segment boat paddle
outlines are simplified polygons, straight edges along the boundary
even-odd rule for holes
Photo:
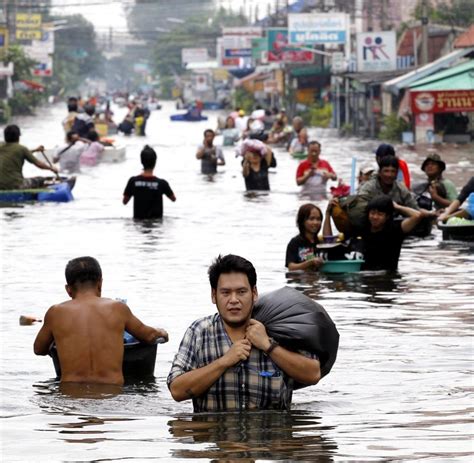
[[[42,320],[34,316],[25,315],[21,315],[19,319],[19,323],[22,327],[23,326],[31,325],[37,322],[42,322]]]
[[[46,155],[44,151],[44,149],[40,150],[44,158],[47,162],[47,164],[52,168],[50,169],[54,169],[53,165],[49,159]],[[58,173],[59,172],[55,172],[56,178],[60,180],[61,178]],[[54,173],[54,170],[53,171]]]

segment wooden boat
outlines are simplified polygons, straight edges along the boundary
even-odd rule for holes
[[[474,242],[474,222],[471,224],[457,224],[453,225],[447,224],[439,224],[438,226],[442,231],[442,236],[443,240],[449,240],[463,241]]]
[[[73,200],[72,190],[75,184],[76,177],[62,177],[59,179],[52,177],[48,177],[44,188],[9,190],[0,190],[0,202],[12,202],[16,203],[21,202],[35,201],[44,202],[68,202]]]
[[[158,338],[154,344],[146,344],[138,341],[129,335],[133,341],[129,342],[124,342],[124,354],[122,368],[123,374],[125,379],[137,379],[150,377],[154,376],[154,372],[156,360],[157,345],[164,342],[164,338]],[[51,356],[56,374],[58,380],[61,376],[61,369],[58,354],[54,343],[49,350],[49,355]]]

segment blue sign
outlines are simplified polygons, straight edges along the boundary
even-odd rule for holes
[[[346,39],[346,31],[308,31],[294,31],[290,32],[290,43],[298,43],[308,45],[320,44],[325,43],[345,43]]]
[[[225,58],[241,58],[252,57],[252,49],[250,48],[244,48],[240,49],[225,49],[224,54]]]

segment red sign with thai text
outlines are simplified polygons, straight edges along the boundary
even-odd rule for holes
[[[474,112],[474,90],[451,90],[449,91],[411,91],[411,106],[414,114],[425,113],[438,113],[461,112]]]

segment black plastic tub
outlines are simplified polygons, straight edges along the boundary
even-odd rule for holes
[[[139,379],[153,377],[154,373],[156,358],[158,341],[153,344],[146,344],[136,341],[138,342],[124,343],[124,355],[122,368],[124,377],[126,379]],[[57,378],[60,379],[61,375],[61,369],[56,346],[53,344],[50,349],[49,354],[52,358]]]
[[[474,225],[455,225],[439,224],[438,227],[442,230],[442,234],[443,240],[450,240],[465,241],[474,242]]]

